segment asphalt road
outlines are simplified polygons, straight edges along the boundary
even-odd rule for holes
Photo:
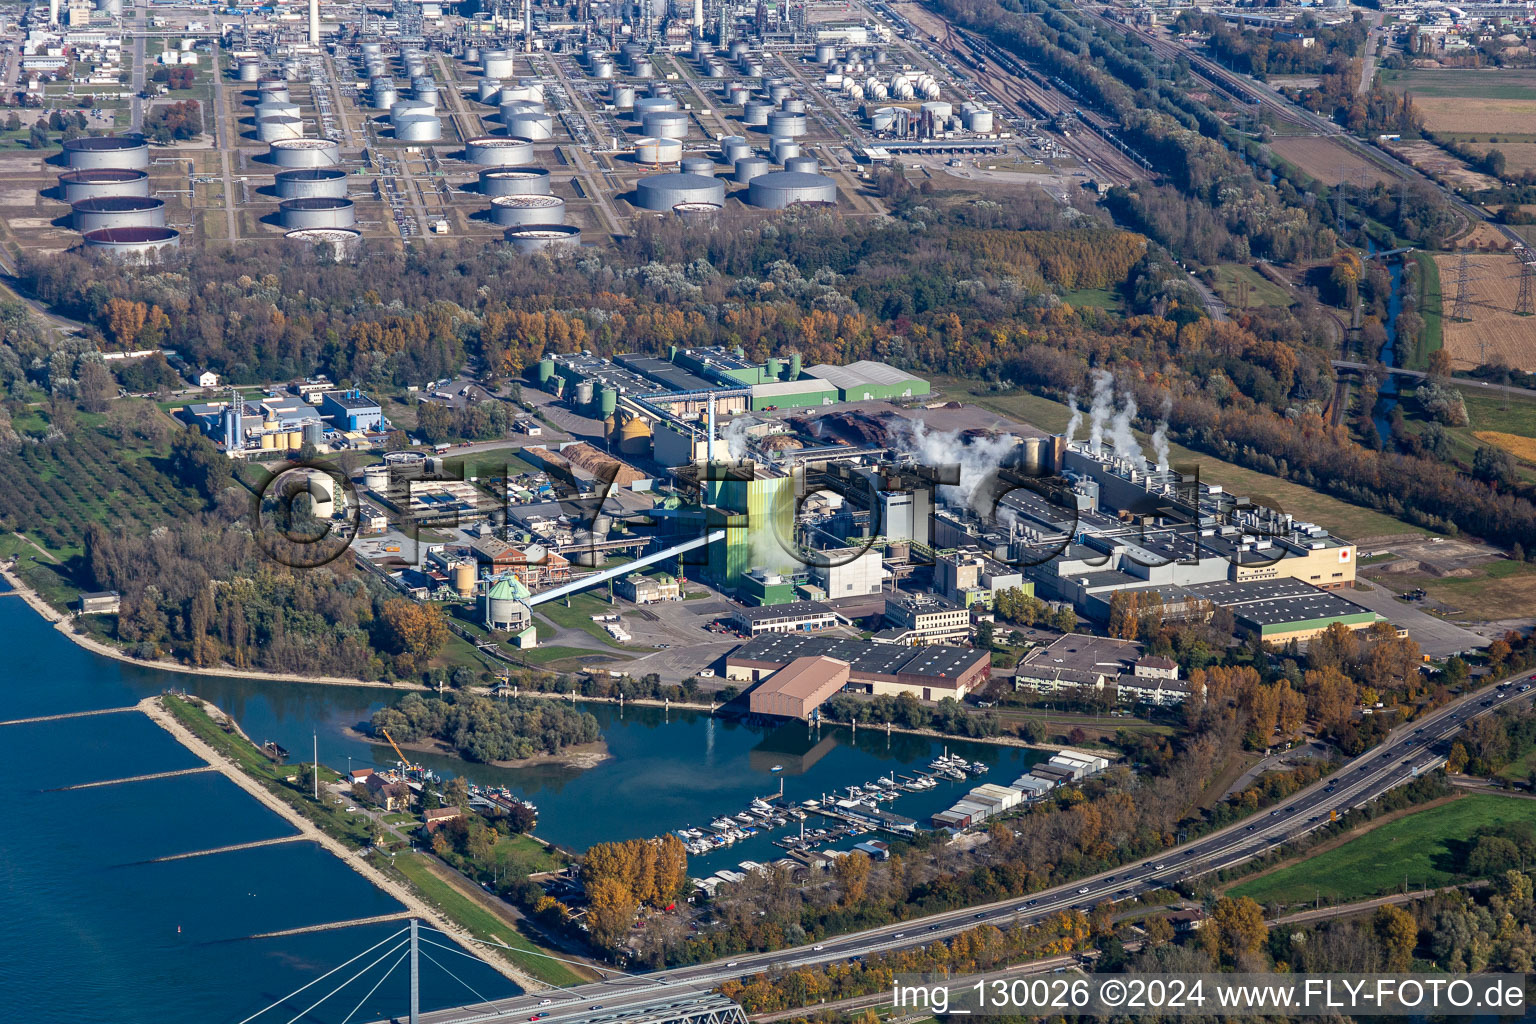
[[[422,1015],[425,1024],[463,1024],[500,1019],[528,1019],[536,1013],[547,1013],[546,1024],[603,1024],[620,1020],[626,1006],[650,1002],[673,992],[681,1002],[731,978],[774,970],[816,965],[926,944],[986,923],[1001,926],[1031,922],[1062,910],[1087,910],[1106,900],[1122,900],[1193,877],[1236,865],[1327,824],[1330,812],[1347,813],[1443,762],[1448,740],[1472,718],[1489,713],[1506,704],[1529,701],[1533,693],[1519,691],[1520,681],[1504,689],[1485,689],[1462,697],[1420,720],[1401,726],[1382,744],[1270,810],[1135,864],[1021,898],[939,914],[827,939],[821,943],[768,953],[743,954],[733,959],[634,976]]]

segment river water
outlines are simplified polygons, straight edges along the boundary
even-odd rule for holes
[[[397,926],[386,924],[259,940],[252,935],[394,912],[400,906],[324,850],[301,842],[157,863],[154,858],[293,834],[290,826],[214,772],[70,791],[60,787],[194,767],[200,763],[143,715],[129,713],[0,727],[9,766],[22,777],[13,789],[13,825],[0,833],[0,987],[11,997],[6,1019],[31,1022],[106,1020],[160,1024],[235,1023],[387,937]],[[511,789],[540,807],[539,836],[574,850],[602,840],[647,837],[742,811],[753,797],[783,792],[796,802],[925,765],[944,748],[992,766],[989,774],[883,805],[923,823],[980,781],[1008,783],[1041,758],[1037,752],[982,743],[955,743],[867,728],[750,725],[697,712],[592,704],[611,757],[586,771],[554,764],[506,770],[427,754],[419,759],[437,771]],[[77,648],[14,596],[0,598],[0,632],[11,656],[0,666],[0,721],[127,705],[172,686],[218,703],[258,742],[271,738],[303,759],[317,742],[321,760],[336,769],[392,763],[394,754],[354,730],[395,696],[384,690],[182,675],[123,664]],[[689,873],[698,877],[749,860],[768,862],[783,854],[765,833],[707,857],[690,858]],[[434,951],[464,981],[491,999],[516,991],[503,977],[460,956]],[[404,1012],[404,970],[395,972],[352,1019],[369,1020]],[[423,967],[423,1006],[471,1001],[459,982]],[[339,1024],[383,969],[350,989],[303,1020]],[[304,1002],[251,1022],[288,1021],[309,1003]]]

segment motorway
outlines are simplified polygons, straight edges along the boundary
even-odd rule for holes
[[[1390,367],[1356,361],[1334,360],[1331,365],[1337,370],[1381,373],[1421,380],[1429,379],[1432,375],[1426,372],[1397,367]],[[1497,384],[1489,382],[1458,378],[1450,378],[1450,384],[1470,389],[1475,388],[1525,398],[1536,398],[1536,390],[1510,385]]]
[[[1444,762],[1447,740],[1473,719],[1509,704],[1528,701],[1534,695],[1517,680],[1511,685],[1469,693],[1419,720],[1397,727],[1386,741],[1269,810],[1131,865],[1028,896],[934,915],[824,940],[817,944],[767,953],[747,953],[734,959],[633,976],[425,1014],[420,1019],[427,1024],[460,1024],[545,1014],[541,1024],[613,1024],[626,1017],[627,1009],[673,993],[683,1002],[729,979],[765,972],[825,964],[945,939],[983,924],[1002,926],[1036,921],[1049,914],[1070,910],[1086,911],[1106,900],[1123,900],[1194,877],[1237,865],[1327,824],[1333,811],[1343,815]]]

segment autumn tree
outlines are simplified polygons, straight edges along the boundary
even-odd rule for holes
[[[1230,965],[1241,959],[1257,954],[1268,940],[1268,932],[1261,906],[1249,897],[1234,898],[1224,897],[1217,901],[1200,933],[1201,940],[1213,957],[1220,957]]]
[[[1417,943],[1418,930],[1413,916],[1399,907],[1389,905],[1380,907],[1372,919],[1373,929],[1380,940],[1387,957],[1386,970],[1395,973],[1406,973],[1410,968]]]
[[[397,655],[403,670],[408,671],[430,659],[443,647],[449,636],[447,624],[439,607],[402,598],[386,600],[379,610],[379,623],[381,647]]]

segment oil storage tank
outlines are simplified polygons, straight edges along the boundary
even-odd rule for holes
[[[417,143],[439,141],[442,136],[442,128],[440,119],[433,115],[411,115],[392,120],[396,140],[402,142]]]
[[[642,127],[645,134],[650,137],[680,139],[685,138],[688,131],[688,115],[680,111],[647,111],[642,118]]]
[[[636,159],[638,163],[649,166],[671,165],[680,162],[682,155],[682,142],[676,139],[656,138],[642,138],[636,141]]]
[[[748,184],[753,178],[770,173],[771,165],[767,159],[753,156],[741,158],[735,161],[733,175],[733,180],[741,184]]]
[[[725,196],[725,185],[719,179],[696,174],[672,173],[652,176],[640,179],[636,187],[635,205],[642,209],[659,212],[666,212],[681,204],[694,203],[710,203],[723,204]]]
[[[341,198],[346,196],[348,189],[346,172],[338,168],[309,168],[279,172],[275,177],[275,189],[280,199],[309,198]]]
[[[298,117],[265,117],[257,120],[256,133],[258,141],[269,143],[281,140],[300,139],[304,137],[304,122]]]
[[[298,104],[286,101],[273,101],[260,102],[254,106],[253,112],[257,121],[267,117],[289,117],[298,118],[302,111]]]
[[[479,102],[491,105],[498,103],[500,98],[501,82],[497,79],[486,78],[479,81],[476,94]]]
[[[662,95],[660,96],[646,96],[635,100],[633,108],[633,117],[638,121],[642,122],[646,114],[659,112],[674,112],[680,109],[678,101],[674,97]]]
[[[352,200],[345,198],[314,197],[286,200],[279,204],[279,216],[282,226],[291,230],[309,228],[353,228],[356,222],[355,206]]]
[[[549,171],[538,167],[496,167],[480,171],[478,188],[483,195],[493,196],[548,195],[552,191]]]
[[[768,113],[766,120],[767,133],[772,137],[793,138],[806,134],[807,128],[807,122],[806,115],[802,112],[783,110],[775,110]]]
[[[327,255],[336,260],[352,259],[361,253],[362,245],[362,233],[354,229],[332,228],[308,228],[289,231],[284,234],[285,241],[297,244],[325,250]]]
[[[498,167],[517,166],[533,163],[534,153],[532,142],[528,139],[505,136],[482,136],[467,140],[465,147],[466,159],[473,164]]]
[[[90,137],[84,136],[63,142],[64,156],[69,167],[75,169],[112,169],[147,170],[149,163],[149,148],[144,136],[136,134],[114,136]]]
[[[727,136],[719,140],[722,158],[722,162],[728,165],[734,165],[736,160],[753,155],[753,148],[749,141],[743,136]]]
[[[680,167],[683,172],[708,176],[714,174],[715,164],[713,160],[707,157],[690,157],[682,159]]]
[[[59,189],[65,202],[73,203],[80,200],[105,196],[149,196],[149,180],[146,171],[109,168],[95,170],[71,170],[58,175]]]
[[[784,169],[791,172],[814,173],[819,172],[819,162],[814,156],[802,155],[788,158],[784,161]]]
[[[290,139],[274,141],[270,144],[269,157],[272,163],[285,168],[309,168],[339,166],[341,161],[339,144],[329,139]]]
[[[505,79],[513,77],[515,69],[512,52],[505,50],[482,50],[480,54],[480,63],[484,77],[494,79]]]
[[[165,204],[163,200],[147,196],[102,196],[79,200],[71,205],[73,227],[82,233],[103,229],[138,227],[163,227],[165,223]]]
[[[774,110],[773,104],[763,100],[748,100],[743,106],[743,124],[760,127],[768,124],[769,116]]]
[[[610,86],[609,98],[614,107],[619,110],[627,110],[632,109],[636,101],[636,91],[633,86],[615,82]]]
[[[581,230],[573,225],[533,225],[506,228],[504,237],[517,253],[526,254],[543,251],[557,251],[578,248],[581,243]]]
[[[162,227],[131,227],[127,228],[106,228],[84,234],[84,242],[87,248],[103,252],[116,258],[132,261],[151,259],[163,251],[180,246],[180,233],[174,229]]]
[[[550,114],[542,112],[522,112],[504,118],[503,123],[508,136],[531,140],[546,140],[553,137],[553,120]]]
[[[508,195],[493,197],[490,210],[491,218],[495,224],[505,227],[532,225],[564,224],[566,214],[566,204],[562,198],[550,195]]]
[[[837,189],[833,179],[819,174],[785,171],[755,177],[749,182],[747,200],[750,205],[767,209],[783,209],[799,203],[836,203]]]

